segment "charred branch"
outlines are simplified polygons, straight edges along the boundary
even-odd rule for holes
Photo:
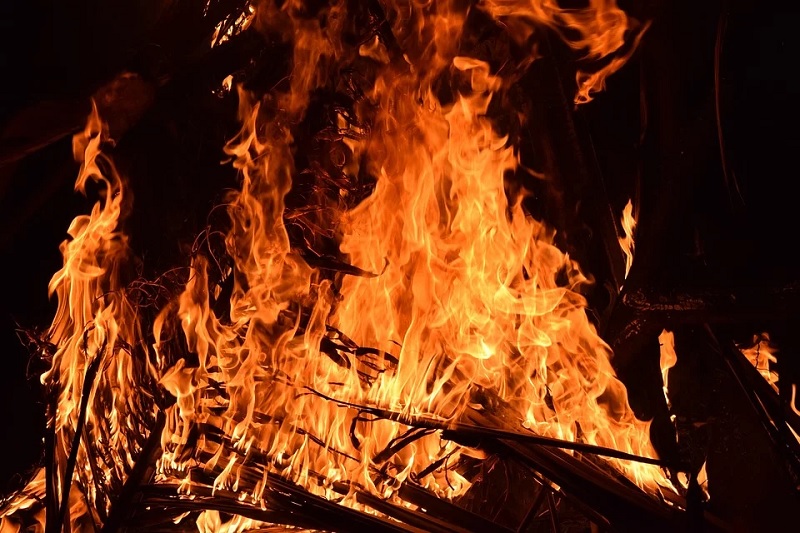
[[[155,424],[151,429],[150,435],[119,494],[112,505],[112,511],[103,524],[102,533],[113,533],[119,530],[131,512],[140,489],[146,483],[152,479],[156,461],[159,454],[162,450],[160,441],[165,419],[164,413],[160,411]]]

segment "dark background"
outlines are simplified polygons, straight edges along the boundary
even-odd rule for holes
[[[576,115],[589,131],[596,161],[614,211],[619,213],[630,196],[641,206],[637,260],[628,282],[652,286],[770,287],[800,280],[795,248],[797,241],[797,155],[800,151],[797,60],[800,44],[794,11],[759,2],[678,1],[629,3],[631,12],[654,21],[634,59],[610,79],[607,90]],[[196,51],[164,36],[158,24],[169,2],[131,1],[119,6],[96,0],[36,3],[16,1],[0,3],[0,153],[7,158],[0,165],[0,258],[3,286],[0,290],[0,425],[5,449],[0,464],[0,494],[13,486],[42,456],[41,441],[45,425],[36,365],[15,330],[48,326],[56,303],[47,299],[47,281],[62,264],[58,248],[74,215],[88,211],[89,202],[72,191],[77,168],[71,157],[70,127],[88,112],[88,95],[124,68],[143,71],[145,78],[188,61]],[[223,141],[230,134],[232,114],[213,120],[219,111],[208,88],[202,85],[191,89],[205,95],[192,99],[165,94],[126,139],[119,152],[120,166],[138,179],[133,187],[137,211],[130,223],[134,249],[143,256],[146,271],[159,272],[181,258],[188,240],[201,227],[222,181],[214,181],[214,172],[194,172],[220,164]],[[55,138],[59,139],[25,157],[10,157],[31,139]]]

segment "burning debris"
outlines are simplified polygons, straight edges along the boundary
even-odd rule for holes
[[[219,2],[208,2],[205,17],[215,16],[210,46],[216,54],[254,38],[287,56],[252,62],[219,77],[218,98],[238,98],[239,131],[223,148],[240,182],[213,212],[184,265],[153,281],[142,279],[126,230],[126,218],[136,207],[112,155],[117,139],[97,105],[72,145],[80,168],[75,189],[97,200],[90,213],[76,217],[61,248],[63,265],[49,283],[59,309],[39,346],[50,367],[40,378],[50,397],[45,463],[25,488],[5,501],[2,530],[164,530],[237,531],[277,529],[431,531],[528,530],[544,519],[558,528],[558,515],[571,512],[603,528],[683,525],[706,469],[677,456],[660,457],[650,440],[650,423],[635,418],[626,389],[611,367],[612,351],[592,321],[585,293],[590,281],[576,260],[560,249],[555,226],[532,215],[538,183],[550,179],[524,159],[520,147],[531,117],[520,111],[521,84],[554,35],[576,54],[575,104],[586,103],[634,53],[647,28],[609,1],[593,0],[570,10],[553,1],[414,2],[239,2],[221,16]],[[501,465],[528,483],[524,514],[511,518],[486,517],[474,496]],[[671,332],[662,333],[663,398],[672,409],[666,374],[677,362]],[[625,277],[632,266],[634,220],[630,201],[623,212]]]

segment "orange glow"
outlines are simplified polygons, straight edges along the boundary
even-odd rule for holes
[[[233,75],[229,75],[223,80],[222,85],[222,89],[224,92],[228,92],[232,89],[233,83]]]
[[[153,381],[154,371],[136,343],[142,336],[136,307],[129,299],[127,282],[132,281],[129,271],[131,258],[126,237],[118,227],[126,199],[125,187],[111,160],[102,153],[103,146],[109,142],[107,128],[94,106],[84,131],[73,137],[74,158],[82,165],[74,188],[84,194],[90,180],[99,184],[101,198],[93,207],[90,214],[77,216],[68,229],[69,238],[62,243],[63,267],[51,278],[49,293],[58,297],[58,309],[46,337],[54,347],[50,369],[41,376],[42,383],[58,392],[57,410],[48,412],[49,424],[55,431],[55,455],[58,468],[54,473],[56,500],[63,501],[62,486],[70,487],[66,500],[74,528],[81,529],[98,522],[98,510],[109,511],[111,496],[125,477],[125,470],[131,467],[152,422],[155,408],[151,399],[141,397],[133,392]],[[82,408],[86,411],[72,483],[66,477],[67,459],[73,451],[73,444]],[[44,477],[43,469],[23,493],[40,492]],[[90,380],[91,386],[85,388],[83,380]]]

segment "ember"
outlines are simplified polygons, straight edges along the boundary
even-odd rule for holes
[[[117,530],[257,531],[284,528],[306,530],[527,531],[575,520],[581,529],[726,528],[713,512],[714,478],[707,473],[710,418],[691,406],[691,351],[675,340],[698,335],[673,316],[702,311],[713,297],[650,298],[633,263],[647,237],[629,199],[620,217],[601,194],[585,201],[571,181],[592,181],[589,171],[571,177],[537,112],[539,87],[553,82],[539,64],[565,58],[571,75],[556,74],[566,126],[571,129],[575,106],[590,106],[646,40],[654,20],[629,14],[610,0],[577,3],[519,0],[408,2],[210,1],[191,20],[164,14],[165,28],[197,23],[203,51],[192,53],[198,72],[214,71],[198,97],[197,74],[123,72],[95,92],[86,124],[72,136],[73,157],[79,166],[75,187],[92,205],[73,219],[61,248],[62,265],[47,287],[58,305],[48,329],[26,331],[31,349],[44,366],[39,379],[48,403],[43,460],[1,507],[2,531]],[[157,229],[141,237],[140,170],[134,140],[160,112],[159,100],[185,94],[202,101],[217,129],[201,141],[221,151],[214,171],[179,161],[175,167],[209,173],[214,194],[193,228],[181,228],[182,252],[149,260],[144,243],[172,236]],[[739,352],[726,332],[701,319],[717,367],[735,378],[770,438],[786,446],[785,433],[800,430],[792,370],[776,375],[767,345]],[[637,369],[625,360],[641,353],[641,383],[611,366],[617,351],[628,374]],[[595,224],[602,237],[581,251],[578,227]],[[774,452],[794,470],[800,443]],[[566,207],[574,193],[574,204],[605,204],[593,214]],[[658,392],[634,411],[644,386]],[[611,302],[595,310],[604,285]],[[562,144],[583,142],[573,130]],[[182,206],[169,206],[161,214],[181,213]]]

